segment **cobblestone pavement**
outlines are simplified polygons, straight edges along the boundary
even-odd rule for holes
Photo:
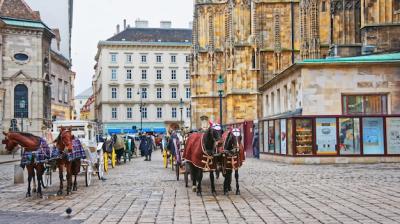
[[[224,196],[222,192],[222,179],[217,180],[217,197],[211,196],[209,177],[205,175],[203,183],[203,197],[199,197],[188,188],[184,187],[183,181],[176,182],[174,173],[169,169],[162,168],[160,151],[155,151],[152,162],[144,162],[142,158],[135,159],[128,164],[110,170],[106,181],[93,180],[93,185],[87,188],[83,186],[84,177],[80,177],[80,185],[78,191],[71,196],[59,197],[55,195],[57,185],[45,190],[45,196],[42,200],[36,197],[25,198],[26,185],[8,186],[0,189],[0,221],[11,216],[19,220],[18,213],[23,219],[33,213],[44,218],[42,223],[52,223],[57,215],[62,222],[109,223],[252,223],[394,223],[400,223],[400,164],[354,165],[290,165],[249,159],[240,171],[241,196],[232,194]],[[67,219],[65,211],[68,207],[72,208],[71,218]]]

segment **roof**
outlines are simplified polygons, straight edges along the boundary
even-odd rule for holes
[[[141,42],[159,42],[186,43],[190,43],[192,38],[192,29],[164,28],[128,28],[108,39],[107,41],[118,41]]]
[[[23,0],[0,0],[0,16],[3,17],[8,17],[18,19],[23,19],[27,20],[40,21],[40,16],[39,12],[35,11],[32,10],[27,3]]]
[[[87,89],[82,92],[76,96],[75,95],[75,99],[87,99],[94,94],[93,93],[92,87],[91,87]]]
[[[324,64],[345,63],[379,63],[396,62],[400,62],[400,52],[395,53],[381,54],[376,54],[363,56],[351,57],[337,58],[315,59],[307,59],[297,63],[298,64],[302,65],[311,64]]]

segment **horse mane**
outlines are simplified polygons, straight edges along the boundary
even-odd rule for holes
[[[232,131],[231,133],[229,130],[228,135],[226,138],[226,140],[224,146],[224,150],[226,150],[230,151],[234,148],[232,147],[231,147],[233,143],[232,141],[235,140],[232,137],[233,133],[232,135]]]
[[[19,134],[25,137],[31,138],[35,138],[39,140],[40,140],[40,137],[34,135],[30,133],[22,132],[13,132],[11,133]]]
[[[205,148],[207,152],[211,152],[213,149],[214,139],[212,133],[212,129],[211,126],[208,130],[207,128],[206,134],[205,132],[203,140]]]

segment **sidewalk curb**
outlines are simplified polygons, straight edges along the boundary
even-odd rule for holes
[[[11,163],[20,161],[20,159],[15,159],[11,160],[5,161],[0,161],[0,165],[3,164]]]

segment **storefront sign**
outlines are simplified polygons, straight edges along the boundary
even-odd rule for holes
[[[386,119],[387,135],[387,139],[388,153],[391,154],[400,154],[400,118],[388,118]]]
[[[383,131],[383,118],[363,118],[363,146],[364,154],[383,154],[384,152]]]
[[[334,118],[317,118],[316,121],[316,134],[317,153],[320,154],[336,154],[337,137],[336,132],[336,119]]]
[[[282,154],[286,155],[287,143],[286,125],[286,119],[282,119],[280,122],[281,127],[280,132],[281,130],[281,137],[280,135],[281,141],[280,140],[281,147],[281,154]]]

